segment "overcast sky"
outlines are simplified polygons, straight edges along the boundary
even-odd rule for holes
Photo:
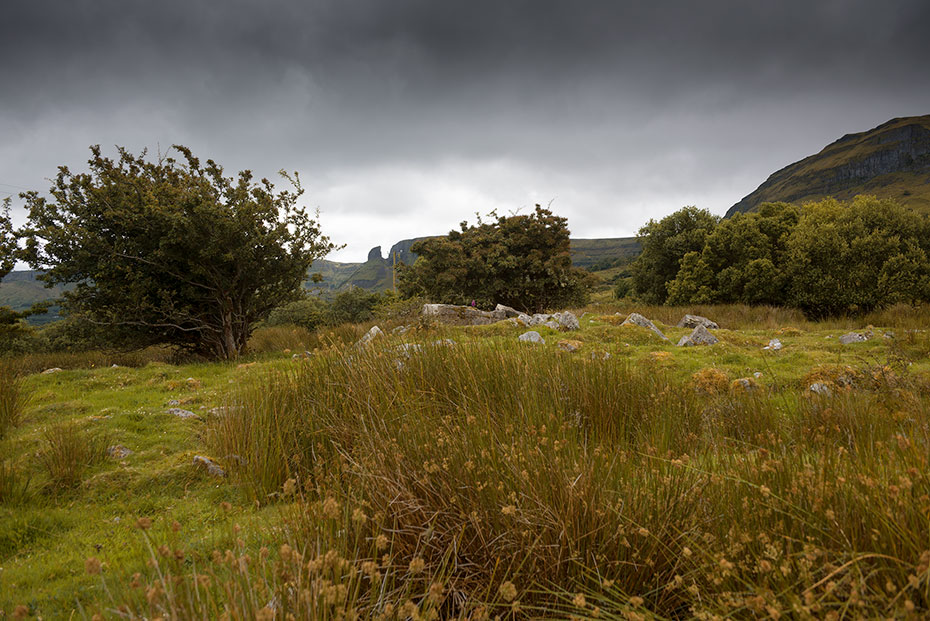
[[[275,180],[278,169],[298,170],[307,190],[306,205],[320,208],[323,231],[346,248],[329,256],[336,261],[363,261],[369,248],[416,236],[445,233],[476,212],[529,210],[539,201],[567,218],[574,237],[629,236],[646,221],[691,204],[721,214],[776,170],[814,152],[844,134],[867,130],[893,117],[930,114],[930,1],[905,1],[593,1],[281,0],[200,2],[189,0],[10,0],[0,20],[0,198],[27,189],[46,190],[59,164],[83,170],[93,143],[113,154],[115,145],[155,151],[179,142],[235,171],[246,168]]]

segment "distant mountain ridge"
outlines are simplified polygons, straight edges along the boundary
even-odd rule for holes
[[[848,134],[828,145],[821,151],[783,168],[773,174],[755,190],[730,208],[724,217],[729,217],[739,212],[752,211],[762,203],[779,201],[799,203],[830,197],[847,200],[858,194],[871,194],[884,198],[894,198],[904,205],[930,214],[930,115],[919,116],[896,118],[865,132]]]

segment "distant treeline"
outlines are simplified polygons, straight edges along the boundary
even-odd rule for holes
[[[707,211],[688,206],[658,221],[651,220],[638,232],[643,252],[633,264],[630,282],[618,285],[618,295],[631,288],[634,295],[647,303],[672,305],[746,303],[796,307],[811,317],[861,313],[896,303],[930,302],[930,219],[891,200],[859,195],[849,202],[827,199],[800,207],[784,203],[763,203],[757,212],[741,214],[723,220]]]

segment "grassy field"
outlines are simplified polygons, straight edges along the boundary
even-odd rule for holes
[[[456,329],[417,324],[403,336],[384,336],[362,351],[351,346],[368,326],[345,326],[321,335],[278,327],[255,335],[252,357],[239,364],[170,365],[159,352],[116,359],[103,354],[10,361],[0,374],[0,617],[236,619],[398,618],[926,618],[930,611],[930,338],[928,309],[899,307],[869,317],[812,323],[792,311],[748,307],[654,308],[601,303],[578,311],[582,329],[562,334],[542,326],[543,346],[516,342],[525,329],[505,323]],[[673,327],[685,311],[707,316],[721,324],[714,347],[679,348],[674,345],[688,330]],[[652,318],[670,340],[620,322],[632,310]],[[870,341],[842,346],[839,335],[872,326]],[[214,459],[229,476],[217,477],[193,462],[196,454]],[[171,406],[194,412],[194,419],[169,414]],[[106,449],[118,445],[133,453],[110,457]],[[762,349],[774,337],[784,344],[779,352]],[[572,354],[558,346],[563,339],[578,341]],[[814,383],[825,385],[829,395],[811,393]]]

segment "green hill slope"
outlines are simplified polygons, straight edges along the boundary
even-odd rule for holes
[[[871,194],[884,198],[893,198],[905,205],[930,214],[930,115],[893,119],[869,131],[847,135],[824,148],[821,152],[803,159],[774,173],[753,192],[731,207],[726,216],[753,210],[763,202],[781,201],[799,203],[830,197],[847,200],[858,194]]]

